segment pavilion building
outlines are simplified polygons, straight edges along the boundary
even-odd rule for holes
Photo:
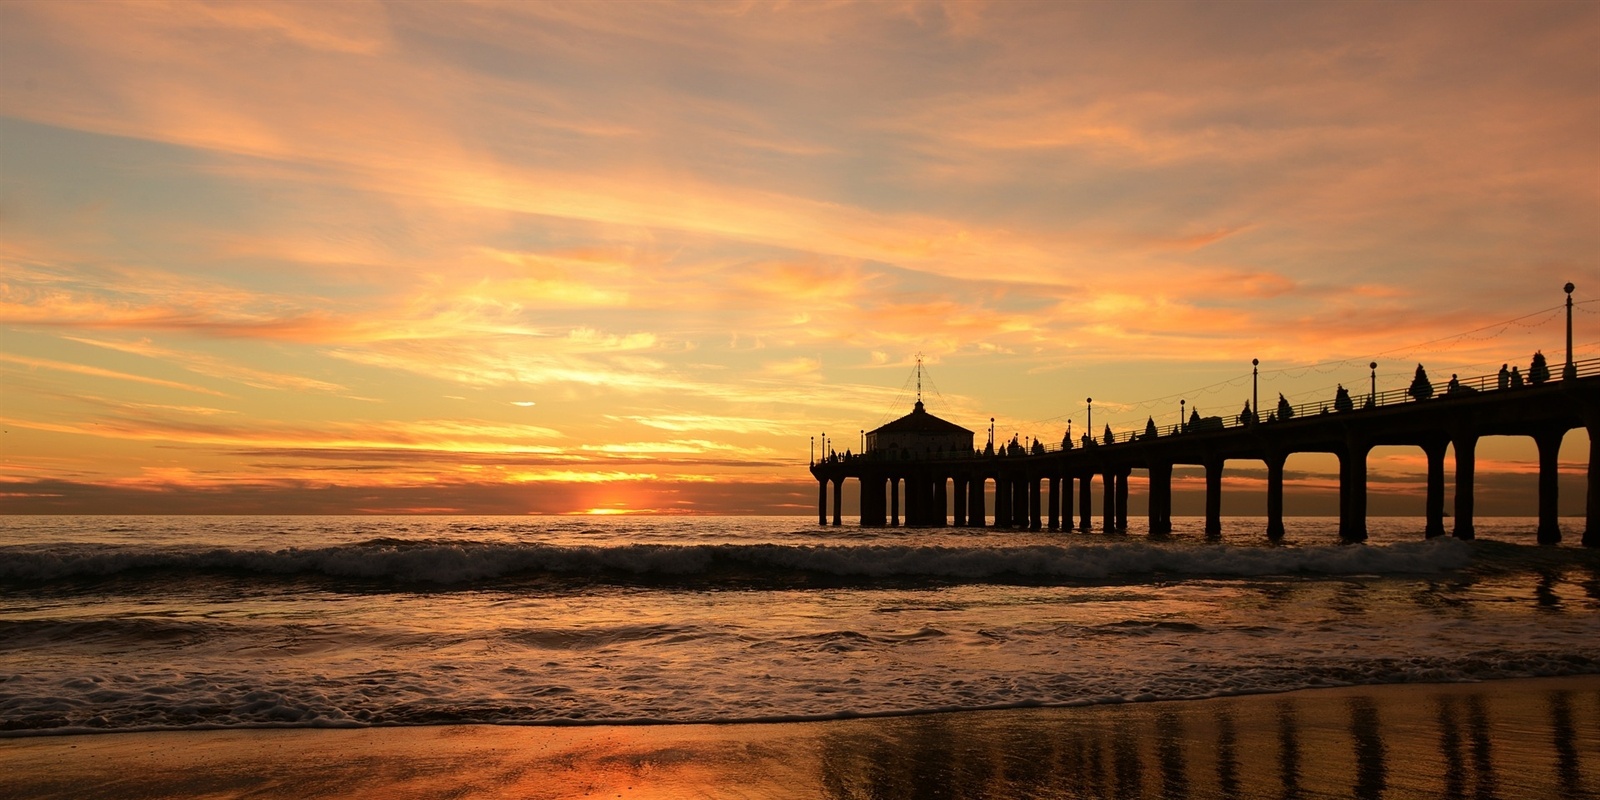
[[[923,402],[918,398],[911,413],[866,433],[866,452],[882,459],[897,460],[919,460],[972,454],[973,448],[974,432],[926,412]]]

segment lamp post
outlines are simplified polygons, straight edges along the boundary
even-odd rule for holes
[[[810,441],[809,460],[811,465],[815,465],[815,452],[816,436],[811,436]]]
[[[989,448],[992,453],[995,443],[995,418],[991,417],[991,424],[989,430]]]
[[[1376,408],[1377,404],[1376,398],[1375,377],[1376,362],[1374,361],[1369,363],[1369,369],[1371,370],[1370,379],[1370,396],[1373,407]]]
[[[866,450],[865,446],[864,429],[860,429],[860,449],[858,450],[858,454],[864,454]]]
[[[1086,397],[1087,416],[1086,431],[1091,437],[1093,436],[1092,415],[1092,397]]]
[[[1572,355],[1572,316],[1573,304],[1571,295],[1575,288],[1574,283],[1568,282],[1564,287],[1567,296],[1565,305],[1566,309],[1566,338],[1567,356],[1562,375],[1563,380],[1575,379],[1577,375]]]
[[[1179,432],[1186,430],[1186,399],[1180,399],[1180,419],[1178,428]]]
[[[1259,359],[1252,358],[1252,414],[1254,419],[1259,419],[1259,412],[1258,373]]]

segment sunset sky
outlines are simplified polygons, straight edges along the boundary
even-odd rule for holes
[[[813,513],[816,490],[806,470],[811,438],[827,431],[841,451],[911,407],[916,354],[926,362],[928,410],[972,429],[1058,440],[1093,395],[1095,430],[1176,422],[1180,397],[1204,414],[1235,415],[1250,395],[1250,358],[1262,359],[1262,399],[1331,400],[1336,384],[1364,391],[1375,359],[1380,389],[1404,386],[1420,361],[1437,383],[1565,354],[1562,283],[1576,283],[1575,356],[1599,357],[1600,227],[1600,3],[372,3],[3,3],[0,14],[0,510],[74,512],[571,512]],[[1531,496],[1536,465],[1531,442],[1492,439],[1479,446],[1480,498]],[[1374,510],[1420,508],[1421,451],[1385,447],[1373,452]],[[1309,455],[1288,464],[1302,490],[1327,493],[1335,468]],[[1229,463],[1229,486],[1256,497],[1260,464]],[[1566,471],[1579,477],[1589,444],[1577,430],[1561,450]],[[1563,512],[1582,513],[1582,493],[1565,491]]]

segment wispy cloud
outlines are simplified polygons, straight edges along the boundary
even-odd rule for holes
[[[235,364],[214,356],[183,352],[155,345],[147,339],[132,341],[112,341],[71,336],[63,336],[66,340],[169,362],[174,362],[190,371],[214,377],[235,381],[255,388],[340,393],[348,391],[344,386],[299,375],[276,373]]]
[[[222,397],[228,396],[221,392],[204,387],[173,381],[87,365],[0,353],[0,361],[25,367],[54,370],[92,377],[128,381],[161,387]]]

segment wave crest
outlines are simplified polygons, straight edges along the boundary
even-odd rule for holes
[[[798,580],[978,582],[1100,582],[1156,575],[1238,577],[1303,574],[1318,575],[1435,573],[1463,568],[1473,562],[1473,546],[1452,539],[1373,546],[1264,547],[1131,542],[1001,547],[886,545],[800,545],[754,544],[571,546],[383,539],[322,548],[252,549],[200,549],[73,545],[0,548],[0,584],[32,584],[55,581],[171,575],[222,575],[260,579],[323,578],[461,587],[508,579],[555,579],[603,582],[690,582],[780,585]]]

